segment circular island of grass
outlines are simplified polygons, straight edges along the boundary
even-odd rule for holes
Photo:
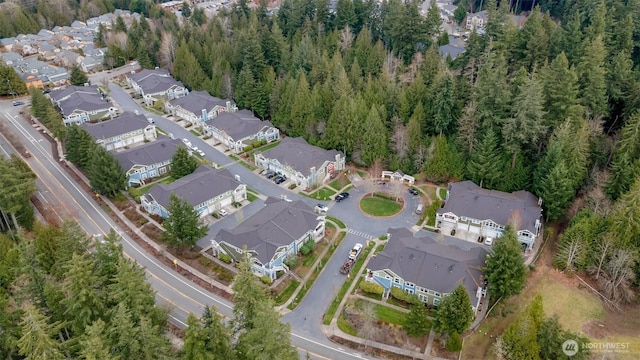
[[[361,211],[369,215],[379,217],[388,217],[393,216],[401,212],[404,206],[402,197],[399,201],[393,201],[389,195],[376,193],[374,194],[369,193],[360,199],[359,204]]]

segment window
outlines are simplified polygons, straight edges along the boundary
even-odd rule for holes
[[[433,299],[433,305],[437,305],[436,306],[439,304],[440,300],[438,299]]]
[[[413,294],[412,295],[414,294],[414,290],[412,289],[405,289],[405,292],[409,294]]]
[[[401,280],[398,278],[394,278],[394,283],[399,284],[401,284]]]
[[[413,288],[415,286],[414,284],[409,282],[405,282],[405,284],[408,288],[409,287]]]
[[[437,297],[441,297],[441,293],[435,292],[434,291],[434,295]]]
[[[159,170],[160,174],[165,174],[167,171],[167,169],[163,167],[162,166]]]

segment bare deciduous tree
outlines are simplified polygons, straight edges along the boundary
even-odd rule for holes
[[[354,38],[354,36],[351,30],[349,25],[348,25],[340,32],[340,36],[339,45],[342,51],[344,52],[350,48],[353,42]]]
[[[602,269],[603,265],[604,265],[607,258],[613,248],[615,242],[615,238],[612,233],[606,232],[603,236],[598,246],[599,254],[598,258],[596,263],[591,270],[595,275],[596,279],[599,279]]]
[[[471,152],[476,142],[476,135],[479,125],[476,115],[477,106],[474,101],[471,101],[465,106],[463,115],[458,119],[458,138],[462,146],[467,153]]]
[[[121,49],[127,49],[128,39],[128,37],[126,33],[120,32],[108,32],[105,36],[105,40],[107,44],[114,44]]]
[[[616,249],[604,266],[604,270],[599,282],[605,294],[613,303],[617,304],[628,301],[633,297],[633,293],[630,287],[630,281],[634,278],[634,273],[632,266],[634,262],[634,258],[629,250],[621,249]]]
[[[407,129],[400,118],[394,116],[394,131],[392,136],[392,140],[393,148],[396,154],[400,160],[405,159],[408,153],[409,147],[409,139]]]
[[[370,302],[366,301],[362,303],[361,313],[361,317],[363,321],[362,329],[361,327],[360,332],[360,336],[365,339],[365,350],[368,345],[368,341],[372,339],[376,335],[378,331],[376,324],[376,320],[375,305]]]
[[[397,202],[400,198],[401,198],[403,193],[406,189],[406,188],[403,182],[399,180],[395,180],[397,181],[391,181],[390,180],[389,185],[391,192],[396,199]]]
[[[173,64],[175,58],[175,54],[177,49],[177,41],[172,33],[165,31],[161,35],[161,42],[159,52],[160,58],[160,62],[161,66],[171,68]]]
[[[506,344],[502,338],[501,336],[496,338],[496,340],[493,346],[493,353],[495,357],[496,360],[504,360],[508,359],[508,350]]]

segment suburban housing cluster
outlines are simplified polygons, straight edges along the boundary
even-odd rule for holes
[[[526,191],[510,193],[484,189],[469,181],[448,184],[446,201],[436,214],[436,227],[440,233],[427,232],[417,237],[407,229],[389,229],[388,242],[383,251],[376,255],[368,264],[365,280],[381,285],[384,290],[383,296],[388,297],[392,287],[397,287],[410,294],[416,294],[424,303],[435,306],[445,296],[461,284],[465,287],[471,300],[474,313],[478,311],[486,290],[487,285],[482,273],[487,252],[485,247],[469,244],[469,242],[476,243],[479,238],[499,238],[509,223],[514,226],[524,251],[530,250],[540,235],[542,224],[542,199]]]
[[[114,62],[118,59],[105,59],[106,48],[96,48],[94,42],[100,25],[109,30],[119,15],[124,20],[125,24],[129,24],[133,18],[140,20],[140,14],[118,9],[113,12],[91,18],[83,22],[76,20],[68,26],[56,26],[50,30],[42,29],[36,34],[21,34],[14,37],[0,39],[0,45],[3,51],[0,57],[7,66],[11,66],[23,79],[28,88],[56,87],[66,84],[70,76],[67,69],[74,65],[78,66],[85,72],[102,70],[105,60]]]

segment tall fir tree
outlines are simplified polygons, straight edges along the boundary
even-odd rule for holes
[[[206,225],[202,223],[199,214],[187,200],[180,198],[177,194],[171,193],[169,199],[169,204],[167,209],[169,213],[163,224],[166,231],[163,233],[162,238],[173,247],[181,251],[188,247],[194,246],[196,242],[206,234],[207,230]]]
[[[173,178],[178,179],[194,172],[198,166],[198,162],[190,152],[185,146],[178,146],[175,152],[172,157],[171,162],[170,174]]]
[[[460,284],[455,290],[441,300],[434,315],[434,326],[435,330],[442,334],[450,334],[454,332],[460,334],[465,332],[473,320],[474,314],[471,305],[470,298],[464,285]]]
[[[469,161],[467,163],[466,172],[470,179],[480,186],[491,189],[496,185],[501,174],[502,162],[502,155],[501,150],[498,145],[498,138],[492,129],[488,129],[482,136],[480,140],[476,145],[471,153]]]
[[[526,278],[526,269],[524,262],[521,245],[518,241],[516,232],[512,224],[506,226],[503,235],[497,239],[492,247],[490,256],[488,256],[486,261],[487,265],[485,272],[489,283],[488,288],[490,296],[494,299],[502,298],[504,299],[518,294],[523,289]]]
[[[127,177],[116,158],[108,152],[103,147],[99,146],[95,148],[89,162],[87,169],[88,176],[90,183],[92,189],[100,194],[111,196],[115,195],[120,190],[126,189]]]

